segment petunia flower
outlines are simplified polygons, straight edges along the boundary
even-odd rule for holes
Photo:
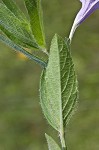
[[[72,27],[70,33],[69,38],[71,42],[74,33],[77,27],[89,16],[97,9],[99,9],[99,0],[80,0],[82,3],[82,7],[80,11],[78,13],[75,19]]]

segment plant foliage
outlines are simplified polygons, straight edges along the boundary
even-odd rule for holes
[[[70,117],[76,104],[78,96],[78,88],[77,78],[75,74],[74,66],[70,51],[67,41],[64,41],[60,36],[56,35],[55,35],[53,39],[51,44],[49,60],[47,68],[43,70],[42,76],[41,79],[40,91],[41,101],[41,105],[45,116],[48,121],[53,128],[60,132],[62,131],[66,124],[67,124]]]

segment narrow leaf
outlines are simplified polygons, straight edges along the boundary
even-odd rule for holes
[[[23,13],[16,4],[14,0],[2,0],[3,2],[6,6],[17,18],[21,20],[26,21],[26,18],[24,14]]]
[[[40,90],[41,106],[43,110],[44,114],[50,125],[62,134],[63,134],[65,125],[68,123],[68,119],[69,119],[73,111],[77,101],[78,95],[78,90],[77,79],[75,73],[74,66],[70,51],[68,43],[67,43],[59,36],[55,35],[53,39],[51,44],[49,60],[47,68],[43,71],[41,78]]]
[[[34,36],[37,42],[41,47],[45,48],[45,39],[43,26],[42,13],[41,4],[41,0],[24,0],[25,2],[26,8],[27,8],[30,19],[31,28]]]
[[[59,146],[57,144],[52,138],[53,137],[51,137],[46,134],[45,134],[47,141],[49,150],[61,150]]]
[[[39,58],[33,55],[18,45],[15,44],[15,43],[4,36],[2,35],[0,35],[0,41],[2,42],[8,46],[12,48],[18,52],[20,52],[24,54],[25,56],[34,61],[40,65],[44,68],[46,67],[46,62],[45,62]]]
[[[30,47],[38,48],[38,46],[34,38],[31,34],[31,31],[29,29],[27,24],[23,22],[22,22],[16,17],[15,16],[5,5],[0,3],[0,29],[12,40],[16,43],[21,45],[25,47],[31,46]]]

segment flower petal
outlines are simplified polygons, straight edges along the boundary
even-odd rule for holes
[[[99,9],[99,0],[80,0],[82,4],[82,7],[78,13],[75,19],[70,33],[69,38],[71,40],[76,29],[85,19],[89,16],[97,9]]]

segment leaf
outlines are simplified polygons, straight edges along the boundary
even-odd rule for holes
[[[0,41],[7,45],[8,46],[12,48],[18,52],[20,52],[24,54],[25,56],[34,61],[43,67],[43,68],[46,67],[46,62],[45,62],[39,58],[33,55],[18,45],[15,44],[15,43],[4,36],[2,35],[0,35]]]
[[[5,5],[0,3],[0,28],[10,39],[16,43],[21,45],[25,47],[30,47],[39,48],[34,38],[31,34],[31,32],[28,27],[28,24],[25,23],[20,21]]]
[[[45,136],[47,140],[49,150],[62,150],[60,148],[57,144],[52,138],[53,137],[51,137],[46,134],[45,135]]]
[[[10,11],[19,19],[23,21],[26,21],[27,20],[25,16],[21,10],[19,9],[14,0],[2,0],[3,2]]]
[[[75,107],[78,97],[78,89],[77,78],[75,74],[74,66],[70,51],[67,41],[64,41],[60,36],[56,35],[55,35],[53,39],[51,44],[49,60],[47,68],[43,70],[42,77],[41,75],[40,92],[40,99],[42,109],[46,118],[51,126],[55,129],[60,132],[63,132],[64,128],[68,122],[69,119]]]
[[[43,26],[42,12],[41,5],[41,0],[24,0],[25,2],[26,8],[27,8],[30,19],[30,21],[32,32],[37,42],[41,47],[45,48],[45,38]]]

